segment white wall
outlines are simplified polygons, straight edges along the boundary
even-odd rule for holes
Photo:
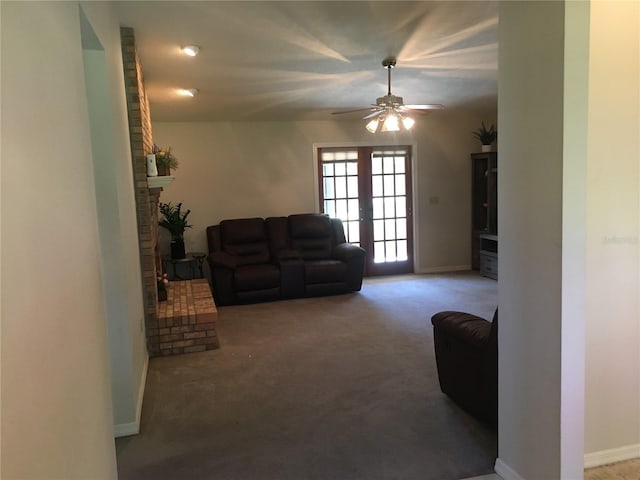
[[[564,96],[563,186],[562,279],[561,380],[561,416],[560,435],[561,479],[582,478],[583,465],[580,460],[584,454],[584,388],[586,293],[586,268],[585,264],[587,203],[586,180],[586,169],[588,125],[589,41],[589,2],[567,2],[565,10]]]
[[[372,135],[364,129],[364,122],[358,121],[333,121],[205,123],[175,123],[153,122],[154,141],[162,146],[171,146],[181,165],[175,172],[176,179],[163,193],[163,202],[181,202],[192,211],[190,218],[195,227],[186,234],[187,249],[206,251],[205,227],[229,218],[258,217],[317,211],[317,187],[315,182],[314,145],[387,144],[395,139],[385,134]],[[495,112],[467,112],[450,109],[436,112],[418,121],[411,134],[396,136],[398,144],[413,144],[417,146],[414,164],[415,205],[414,216],[418,226],[416,236],[419,242],[417,270],[424,271],[470,266],[470,166],[469,153],[480,147],[470,134],[482,121],[495,122]],[[438,197],[438,204],[429,204],[430,197]]]
[[[2,279],[2,478],[40,479],[45,478],[86,479],[116,478],[112,403],[103,278],[101,274],[104,246],[100,244],[88,109],[85,90],[79,7],[78,2],[2,3]],[[134,298],[140,287],[131,175],[127,168],[129,157],[117,22],[108,3],[83,3],[88,18],[104,48],[113,118],[112,159],[124,168],[115,173],[123,262],[127,262],[121,281],[132,293],[120,301],[128,320],[122,323],[122,334],[131,336],[131,376],[137,387],[141,381],[145,345],[139,324],[140,302]]]
[[[127,115],[123,78],[123,71],[118,21],[111,7],[106,3],[86,2],[81,5],[86,17],[84,21],[90,24],[87,28],[94,30],[101,48],[84,50],[85,78],[88,92],[93,156],[101,249],[103,282],[108,329],[114,415],[116,435],[138,433],[147,360],[139,253]]]
[[[501,135],[500,219],[501,230],[499,299],[501,311],[500,346],[500,406],[499,457],[495,468],[505,479],[582,478],[583,463],[591,466],[640,455],[640,333],[638,299],[640,293],[638,259],[640,125],[639,70],[639,3],[633,2],[504,2],[500,4],[500,47],[499,112]],[[531,136],[545,139],[531,148]]]
[[[586,173],[588,219],[586,227],[586,269],[587,277],[585,446],[588,464],[640,456],[640,272],[639,266],[640,181],[640,2],[591,2],[589,65],[589,110],[588,155]]]
[[[110,392],[94,190],[87,114],[82,73],[78,5],[73,3],[57,3],[22,5],[2,3],[2,166],[3,278],[11,271],[11,282],[3,282],[2,391],[2,438],[3,478],[116,478]]]
[[[560,478],[560,390],[561,286],[563,121],[563,42],[564,2],[501,2],[499,6],[499,88],[498,111],[500,138],[499,216],[500,234],[499,290],[500,319],[499,340],[499,456],[495,469],[506,478],[522,478],[531,480]]]

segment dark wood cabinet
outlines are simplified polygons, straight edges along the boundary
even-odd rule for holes
[[[480,271],[483,275],[497,279],[498,243],[497,190],[498,169],[497,164],[497,152],[488,152],[471,154],[472,172],[472,268]]]

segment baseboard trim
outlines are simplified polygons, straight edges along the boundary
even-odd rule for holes
[[[519,474],[503,461],[499,457],[495,463],[494,469],[497,474],[505,480],[526,480],[523,478]]]
[[[590,453],[584,455],[584,464],[585,468],[589,468],[596,467],[612,463],[639,458],[640,458],[640,443],[638,444],[630,445],[613,449],[606,450]]]
[[[503,478],[498,475],[494,473],[490,474],[463,479],[464,480],[504,480]]]
[[[640,443],[627,446],[585,454],[584,457],[584,468],[591,468],[618,462],[640,458]],[[525,480],[521,476],[499,458],[495,462],[494,470],[498,474],[505,480]]]
[[[144,393],[146,385],[147,374],[148,370],[149,356],[145,355],[141,377],[139,385],[137,402],[136,407],[136,416],[134,422],[114,425],[114,434],[115,438],[139,434],[140,426],[141,415]]]
[[[458,271],[464,271],[471,270],[471,265],[458,265],[456,266],[432,267],[420,269],[419,273],[427,274],[432,273],[442,273]]]
[[[128,436],[135,435],[139,433],[139,423],[137,419],[135,420],[137,421],[128,423],[114,425],[114,434],[115,438],[123,437]]]

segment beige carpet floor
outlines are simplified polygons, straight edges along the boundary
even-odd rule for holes
[[[595,468],[587,469],[585,471],[584,480],[640,480],[640,458],[631,460],[620,462]]]
[[[457,480],[493,472],[497,435],[461,410],[440,392],[435,364],[430,316],[441,310],[462,310],[490,318],[497,303],[497,282],[470,272],[448,275],[422,275],[367,279],[360,293],[220,308],[218,330],[222,348],[212,351],[150,360],[139,436],[117,439],[118,479],[331,480]]]

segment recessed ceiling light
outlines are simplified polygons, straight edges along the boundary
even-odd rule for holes
[[[196,88],[192,88],[188,89],[180,89],[179,92],[180,94],[186,96],[193,97],[200,91]]]
[[[181,48],[181,51],[185,54],[192,57],[196,56],[199,52],[201,48],[195,45],[186,45]]]

